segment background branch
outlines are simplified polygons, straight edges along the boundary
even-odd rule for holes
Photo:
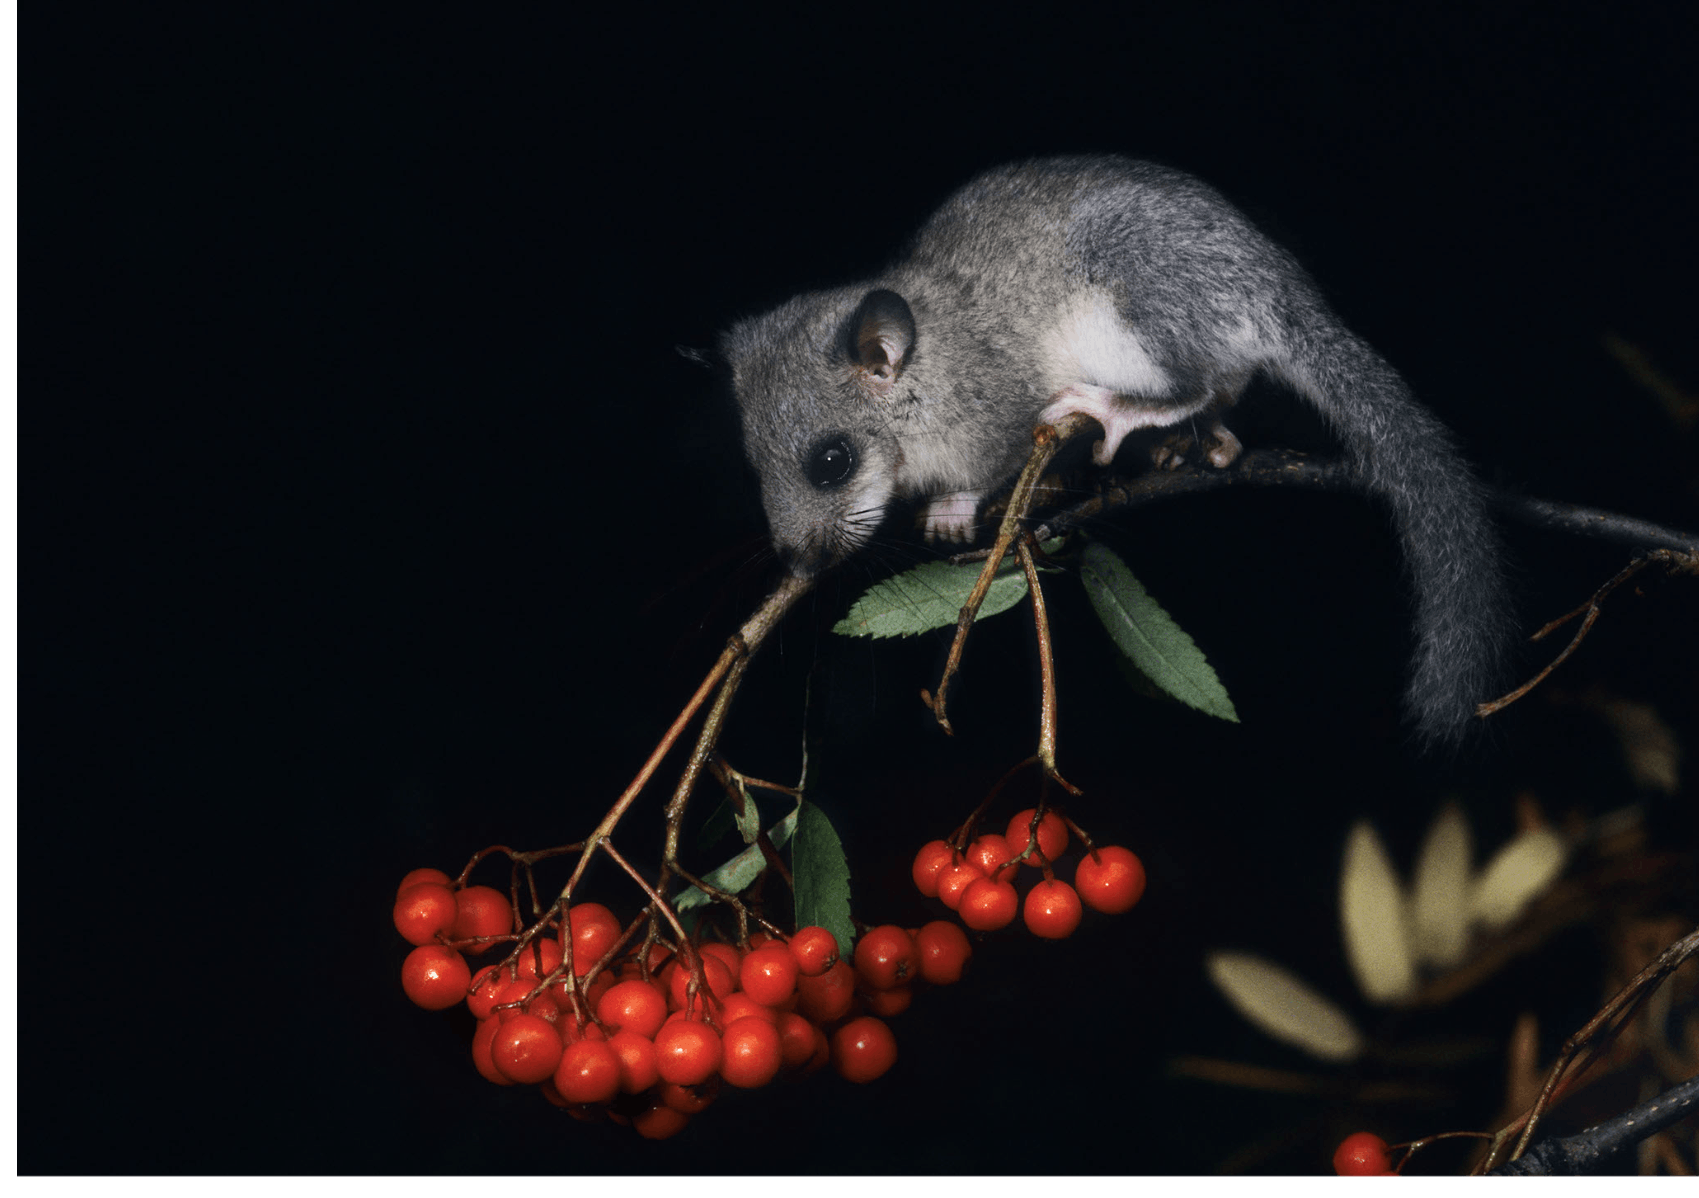
[[[1699,1076],[1695,1076],[1623,1115],[1578,1134],[1542,1143],[1517,1160],[1492,1171],[1489,1175],[1577,1175],[1595,1172],[1611,1158],[1699,1110]]]

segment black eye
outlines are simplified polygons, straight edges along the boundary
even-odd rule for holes
[[[822,490],[834,488],[848,479],[855,469],[856,459],[851,446],[842,436],[833,436],[823,441],[814,448],[805,465],[805,472],[809,481],[815,487]]]

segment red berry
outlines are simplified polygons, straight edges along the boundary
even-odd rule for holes
[[[507,935],[513,931],[512,910],[507,896],[487,886],[471,886],[463,889],[456,895],[457,915],[452,935],[456,941],[479,937]],[[489,944],[467,946],[464,951],[477,956],[488,950]]]
[[[758,1017],[750,1016],[727,1023],[722,1039],[723,1055],[719,1073],[728,1084],[742,1088],[754,1088],[765,1085],[776,1075],[782,1063],[782,1037],[775,1025]]]
[[[1140,858],[1122,846],[1108,846],[1096,850],[1098,861],[1089,854],[1082,858],[1076,871],[1074,885],[1083,903],[1098,911],[1111,914],[1123,913],[1136,904],[1145,890],[1146,874]]]
[[[640,955],[635,951],[630,955],[623,957],[618,963],[619,980],[643,977]],[[650,965],[649,980],[654,980],[670,958],[670,951],[659,944],[650,945],[649,956]]]
[[[962,895],[973,882],[981,879],[985,876],[975,863],[965,858],[942,869],[938,876],[937,896],[950,910],[959,910]]]
[[[608,1043],[585,1038],[566,1047],[553,1074],[554,1086],[569,1103],[583,1104],[608,1102],[620,1091],[621,1069],[619,1056]]]
[[[595,1008],[598,1018],[613,1032],[626,1030],[651,1039],[664,1023],[668,1012],[668,1000],[655,985],[638,980],[617,982],[602,994]]]
[[[915,935],[920,975],[927,981],[936,984],[949,984],[959,981],[972,951],[970,942],[959,926],[949,921],[933,921],[920,928]]]
[[[488,1080],[496,1084],[505,1086],[515,1084],[496,1069],[491,1058],[491,1049],[495,1038],[500,1028],[500,1021],[494,1017],[480,1021],[476,1030],[472,1045],[472,1054],[475,1067],[480,1074]]]
[[[913,996],[912,988],[906,985],[884,990],[876,990],[863,996],[868,1012],[882,1018],[889,1018],[903,1012],[911,1005]]]
[[[623,1030],[614,1034],[607,1042],[618,1058],[620,1077],[619,1091],[629,1094],[640,1093],[659,1083],[659,1076],[657,1058],[652,1040],[628,1030]]]
[[[736,988],[735,977],[717,956],[704,956],[701,962],[708,993],[718,1000],[722,1000],[732,994]],[[693,972],[685,962],[679,961],[674,966],[669,981],[670,1002],[673,1009],[685,1009]],[[708,996],[699,990],[695,998],[695,1006],[699,1009]]]
[[[964,924],[977,931],[992,931],[1006,926],[1014,920],[1019,908],[1019,901],[1014,886],[1005,882],[996,882],[986,878],[978,878],[963,892],[958,912]]]
[[[1365,1176],[1381,1174],[1390,1171],[1391,1165],[1386,1142],[1378,1136],[1368,1132],[1357,1132],[1346,1137],[1338,1146],[1333,1156],[1333,1165],[1337,1174],[1343,1176]]]
[[[1053,812],[1047,811],[1039,824],[1037,840],[1039,852],[1053,864],[1067,848],[1069,833],[1061,818]],[[1031,840],[1030,827],[1037,808],[1020,811],[1011,820],[1005,833],[1005,838],[1014,856],[1025,852]],[[1036,854],[1026,859],[1025,864],[1038,867],[1042,863]]]
[[[457,906],[454,894],[447,886],[431,882],[425,882],[410,887],[398,896],[393,909],[394,926],[407,942],[415,946],[436,943],[439,934],[448,935],[453,930],[457,915]]]
[[[683,1086],[697,1084],[707,1080],[720,1066],[723,1051],[720,1038],[714,1030],[702,1023],[682,1019],[664,1025],[654,1039],[659,1074],[664,1081]]]
[[[708,942],[700,946],[700,951],[705,958],[710,957],[717,959],[725,965],[731,976],[735,979],[739,977],[743,955],[734,946],[721,942]]]
[[[808,1076],[824,1068],[832,1060],[829,1039],[822,1028],[811,1023],[813,1038],[813,1053],[801,1067],[800,1076]]]
[[[452,888],[452,880],[445,872],[432,868],[418,868],[406,874],[397,888],[397,897],[413,886],[423,883],[433,883]]]
[[[870,1016],[863,1016],[847,1023],[831,1036],[831,1054],[833,1065],[841,1075],[851,1082],[866,1083],[880,1077],[894,1065],[897,1055],[895,1038],[883,1020]]]
[[[562,1038],[564,1045],[570,1045],[582,1039],[597,1041],[604,1041],[608,1039],[602,1028],[593,1021],[580,1022],[574,1017],[563,1014],[555,1026]]]
[[[718,1077],[711,1077],[703,1082],[684,1085],[664,1081],[655,1091],[662,1103],[674,1110],[687,1116],[699,1113],[713,1103],[719,1093],[720,1081]]]
[[[504,982],[497,988],[491,1005],[498,1022],[505,1023],[520,1015],[530,1014],[554,1023],[559,1023],[563,1009],[548,991],[539,994],[526,1006],[510,1006],[505,1004],[521,1003],[536,988],[536,981],[529,979],[521,978]]]
[[[605,971],[597,976],[587,987],[580,978],[576,984],[586,1012],[597,1012],[602,997],[616,984],[616,978],[610,973]],[[547,993],[561,1011],[577,1011],[567,987],[567,980],[563,977],[550,986]]]
[[[563,1047],[561,1037],[547,1020],[533,1015],[521,1015],[499,1025],[490,1047],[490,1056],[496,1070],[512,1081],[522,1084],[535,1084],[553,1076],[562,1057]]]
[[[572,938],[573,973],[580,977],[586,975],[617,942],[623,930],[618,920],[607,907],[598,903],[588,902],[574,905],[569,909],[566,927],[557,936],[563,948],[568,927]]]
[[[481,968],[472,978],[467,1004],[474,1017],[481,1020],[491,1017],[492,1008],[497,1000],[496,996],[508,979],[504,970],[498,964]]]
[[[839,948],[835,936],[827,929],[815,925],[799,929],[789,942],[789,947],[798,964],[800,974],[804,977],[819,977],[832,968],[839,958]]]
[[[794,994],[799,974],[799,967],[793,954],[784,945],[770,945],[751,952],[741,963],[739,977],[742,990],[757,1003],[767,1006],[775,1006],[786,1001]]]
[[[537,937],[521,951],[516,962],[519,977],[535,981],[552,973],[563,962],[563,950],[557,941],[544,937]],[[540,955],[541,966],[539,971],[538,959]]]
[[[632,1119],[632,1125],[643,1138],[650,1140],[663,1140],[675,1135],[688,1124],[690,1116],[675,1110],[657,1101]]]
[[[937,897],[939,872],[954,862],[955,852],[944,840],[932,840],[922,847],[914,860],[912,868],[912,878],[923,897]]]
[[[538,1089],[546,1100],[558,1107],[570,1110],[574,1105],[561,1096],[552,1081],[546,1081],[539,1084]],[[578,1108],[587,1111],[589,1107]]]
[[[1010,849],[1009,841],[1003,836],[995,833],[988,833],[978,837],[968,848],[967,857],[978,866],[982,874],[995,880],[1009,882],[1013,881],[1018,872],[1018,864],[1003,865],[1016,855]]]
[[[916,952],[912,939],[903,928],[891,924],[869,930],[856,945],[854,958],[857,975],[871,988],[885,990],[907,983],[916,972]]]
[[[778,1009],[758,1003],[747,992],[737,992],[725,999],[717,1013],[718,1019],[724,1027],[739,1018],[754,1017],[762,1019],[777,1026],[780,1013]]]
[[[779,1016],[778,1027],[781,1038],[781,1049],[783,1065],[787,1068],[795,1068],[807,1063],[816,1051],[816,1037],[823,1037],[819,1028],[803,1016],[794,1012],[784,1012]]]
[[[840,959],[824,974],[818,977],[802,977],[798,984],[798,1012],[814,1022],[822,1024],[830,1023],[846,1015],[854,998],[855,972],[848,963]]]
[[[470,970],[460,953],[440,945],[429,944],[414,948],[404,961],[401,973],[403,990],[411,1001],[426,1010],[443,1010],[453,1006],[464,997],[470,984]]]
[[[1065,882],[1052,879],[1040,881],[1028,894],[1023,905],[1024,923],[1032,933],[1042,938],[1063,939],[1071,935],[1080,923],[1083,912],[1079,895]]]

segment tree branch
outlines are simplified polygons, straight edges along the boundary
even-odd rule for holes
[[[1190,464],[1176,470],[1151,470],[1134,477],[1109,476],[1095,497],[1056,515],[1034,532],[1040,542],[1112,508],[1137,505],[1175,495],[1201,493],[1233,486],[1278,486],[1335,491],[1359,490],[1346,463],[1338,460],[1316,459],[1294,450],[1262,449],[1246,452],[1231,469],[1221,470]],[[1699,554],[1699,534],[1670,528],[1605,510],[1524,496],[1499,487],[1487,488],[1491,505],[1503,516],[1531,526],[1602,539],[1638,548],[1663,548]]]
[[[1537,1146],[1517,1160],[1491,1171],[1490,1175],[1581,1175],[1598,1171],[1609,1159],[1699,1110],[1699,1076],[1695,1076],[1621,1116],[1572,1136],[1548,1141]]]

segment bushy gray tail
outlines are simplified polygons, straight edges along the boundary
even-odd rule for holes
[[[1414,585],[1416,645],[1406,703],[1418,734],[1430,749],[1456,748],[1469,730],[1476,704],[1492,697],[1503,680],[1506,655],[1514,632],[1498,535],[1489,516],[1484,487],[1459,455],[1451,432],[1414,399],[1401,377],[1365,342],[1330,318],[1309,323],[1293,338],[1289,380],[1309,396],[1342,439],[1360,484],[1389,505]]]

